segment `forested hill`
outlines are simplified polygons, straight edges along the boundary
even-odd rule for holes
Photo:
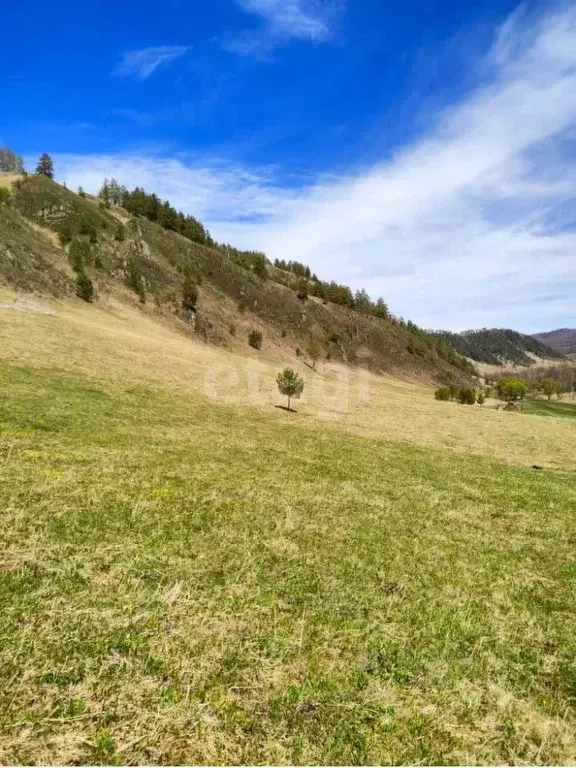
[[[477,362],[496,365],[514,364],[524,366],[529,366],[536,363],[535,357],[541,360],[564,359],[564,355],[560,352],[547,346],[534,337],[508,329],[483,329],[459,333],[453,333],[445,331],[439,331],[435,333],[436,337],[445,341],[463,355]]]
[[[563,328],[556,330],[537,334],[533,334],[533,338],[559,352],[566,355],[576,355],[576,329]]]
[[[0,280],[20,290],[74,296],[96,305],[111,294],[123,301],[137,302],[144,312],[174,323],[181,332],[248,354],[248,344],[263,354],[279,354],[288,361],[296,356],[308,361],[329,359],[374,370],[446,383],[469,382],[476,370],[445,341],[390,313],[384,298],[374,301],[363,291],[352,292],[349,287],[321,279],[297,261],[272,263],[264,254],[217,243],[197,219],[176,211],[170,204],[141,189],[128,190],[111,181],[104,184],[98,197],[74,192],[53,181],[50,157],[43,156],[36,175],[0,176]]]

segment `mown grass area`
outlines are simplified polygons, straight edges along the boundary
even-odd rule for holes
[[[89,381],[71,373],[5,365],[0,368],[0,495],[2,514],[0,569],[0,754],[1,762],[154,763],[378,763],[573,762],[576,758],[576,637],[574,620],[576,569],[575,472],[509,467],[487,458],[355,436],[237,406],[217,405],[195,395],[155,392],[141,385]]]
[[[571,419],[576,419],[576,403],[571,403],[545,400],[541,399],[525,400],[524,407],[524,413],[533,414],[543,416],[548,416]]]

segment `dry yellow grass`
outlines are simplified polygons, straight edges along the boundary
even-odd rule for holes
[[[286,416],[271,410],[280,401],[275,382],[276,373],[287,363],[300,370],[306,381],[305,393],[291,422],[308,425],[321,421],[347,433],[430,446],[441,446],[469,454],[495,457],[511,465],[543,464],[552,467],[576,467],[576,433],[572,422],[498,411],[486,406],[469,408],[435,401],[430,387],[329,363],[314,371],[279,346],[266,347],[260,353],[245,346],[242,354],[202,343],[149,307],[139,308],[109,296],[93,307],[78,301],[42,300],[57,312],[53,317],[36,313],[1,310],[2,337],[1,359],[6,362],[58,368],[97,378],[139,381],[155,388],[202,395],[221,402],[266,409],[279,420]],[[4,288],[0,300],[13,300],[14,293]]]
[[[198,342],[169,319],[111,297],[92,305],[39,298],[14,304],[14,294],[4,292],[0,314],[0,510],[0,763],[256,764],[395,764],[572,763],[576,757],[573,660],[576,653],[574,626],[574,428],[570,422],[435,402],[432,388],[325,365],[315,373],[278,346],[227,351]],[[299,367],[308,383],[296,415],[276,410],[275,375],[286,361]],[[536,460],[563,468],[539,473],[521,467]]]
[[[0,172],[0,187],[11,189],[13,185],[17,180],[22,178],[21,174],[5,173]]]

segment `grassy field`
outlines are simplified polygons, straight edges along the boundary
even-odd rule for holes
[[[575,435],[573,422],[434,402],[431,389],[375,377],[344,380],[335,368],[307,374],[308,396],[293,416],[271,407],[279,401],[267,379],[280,361],[240,358],[176,335],[147,316],[111,304],[106,311],[58,304],[56,316],[6,310],[0,315],[2,362],[0,369],[0,496],[2,515],[0,570],[0,762],[103,763],[558,763],[576,761],[576,636],[575,630],[576,530]],[[529,469],[535,460],[545,461],[544,472]]]
[[[559,418],[576,419],[576,402],[547,401],[549,400],[537,399],[539,400],[527,400],[524,404],[524,413],[533,414],[544,416],[550,416]]]

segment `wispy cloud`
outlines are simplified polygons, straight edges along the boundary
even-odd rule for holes
[[[141,184],[173,200],[175,204],[202,217],[218,239],[267,251],[269,256],[306,262],[318,273],[386,297],[394,311],[429,327],[510,326],[529,331],[576,324],[576,82],[576,8],[538,18],[515,17],[500,35],[484,66],[482,83],[464,99],[438,114],[428,133],[390,159],[359,174],[298,186],[284,184],[277,171],[249,170],[220,163],[144,157],[57,158],[61,173],[72,184],[94,189],[103,176],[115,174],[127,184]]]
[[[126,52],[116,69],[115,74],[121,77],[133,77],[141,80],[145,80],[149,77],[161,66],[172,62],[181,57],[189,50],[189,46],[156,46]]]
[[[262,28],[225,39],[224,46],[227,50],[244,55],[266,55],[279,44],[294,39],[315,42],[322,42],[332,38],[331,20],[337,8],[336,3],[320,5],[312,0],[236,0],[237,4],[247,13],[260,17],[263,21]]]

